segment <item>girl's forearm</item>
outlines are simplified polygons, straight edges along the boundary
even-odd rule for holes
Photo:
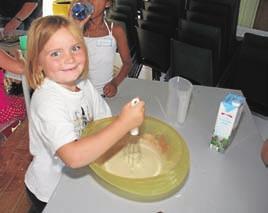
[[[122,66],[117,76],[116,75],[112,81],[117,87],[121,84],[121,83],[128,75],[129,71],[132,66],[132,63],[130,59],[129,61],[123,62]]]
[[[18,74],[22,74],[24,71],[24,64],[21,62],[17,60],[13,57],[11,56],[1,49],[0,50],[0,67],[8,71]]]
[[[112,124],[106,127],[102,130],[96,134],[92,135],[82,138],[77,141],[67,144],[60,148],[57,153],[61,159],[65,162],[65,164],[72,168],[78,168],[87,165],[95,160],[108,150],[112,146],[117,142],[129,131],[126,124],[118,118],[112,123]]]

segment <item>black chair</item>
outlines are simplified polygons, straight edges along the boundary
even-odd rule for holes
[[[160,14],[156,12],[145,10],[144,9],[141,11],[142,15],[142,20],[149,21],[159,24],[168,25],[170,25],[175,29],[177,25],[177,20],[172,17],[173,16],[168,16],[161,14]]]
[[[154,22],[153,24],[156,25],[162,24],[163,25],[169,25],[172,31],[175,32],[175,28],[177,27],[178,17],[178,13],[176,7],[173,6],[165,3],[157,3],[149,1],[145,1],[147,2],[144,2],[144,8],[141,13],[141,19],[144,20]],[[167,17],[165,18],[160,18],[162,17]],[[167,21],[163,21],[166,20],[168,20]]]
[[[218,85],[220,87],[235,89],[241,90],[246,98],[248,104],[251,110],[268,117],[268,37],[265,37],[249,33],[245,33],[244,37],[242,41],[241,47],[236,53]]]
[[[221,66],[220,68],[221,62],[221,32],[219,28],[207,25],[196,23],[182,19],[179,21],[178,34],[178,40],[196,46],[207,49],[209,49],[212,51],[213,67],[213,85],[216,85],[221,77],[222,71]]]
[[[114,6],[110,8],[111,10],[116,12],[121,13],[128,15],[134,20],[136,17],[135,12],[134,14],[132,8],[128,5],[112,5]]]
[[[132,0],[137,2],[137,10],[139,11],[143,9],[144,7],[144,0]]]
[[[240,4],[240,0],[188,0],[187,3],[187,9],[191,11],[198,12],[204,14],[220,17],[224,20],[226,28],[226,33],[223,34],[223,40],[227,40],[226,44],[227,54],[228,57],[231,57],[233,52],[236,47],[236,32],[238,21],[239,12]]]
[[[177,26],[178,18],[178,14],[176,6],[172,6],[175,4],[170,4],[165,1],[162,1],[158,0],[157,2],[155,1],[144,1],[144,8],[142,11],[140,20],[138,20],[138,26],[142,27],[140,26],[146,25],[146,29],[159,33],[173,37],[175,33]]]
[[[176,29],[173,25],[173,24],[169,22],[170,23],[160,23],[155,21],[149,20],[140,20],[142,19],[138,20],[138,27],[142,28],[143,29],[147,30],[164,35],[165,36],[170,37],[170,38],[175,36]]]
[[[132,70],[132,73],[129,74],[129,77],[132,77],[137,78],[143,65],[145,65],[151,67],[153,72],[152,73],[152,79],[155,80],[159,80],[161,75],[161,73],[166,73],[167,70],[169,66],[170,58],[170,38],[161,34],[157,33],[138,27],[136,27],[138,40],[138,54],[137,60],[138,66],[134,65],[137,67],[137,70]]]
[[[132,12],[136,18],[137,16],[137,1],[131,0],[132,1],[128,0],[114,0],[114,1],[113,7],[122,6],[129,6],[132,10]]]
[[[186,0],[150,0],[151,3],[162,4],[168,5],[171,6],[171,7],[176,9],[177,16],[180,18],[184,18],[185,16],[185,10],[186,4]]]
[[[186,19],[190,21],[206,25],[208,25],[219,28],[221,30],[222,46],[221,51],[222,63],[221,65],[222,69],[225,69],[228,63],[228,45],[229,41],[228,36],[226,17],[218,16],[216,15],[206,14],[199,12],[190,11],[186,11]]]
[[[154,12],[162,15],[169,16],[173,17],[174,20],[178,20],[178,13],[176,8],[164,3],[156,3],[148,1],[147,1],[145,2],[144,3],[144,8],[145,10]]]
[[[171,52],[170,57],[170,68],[167,74],[167,80],[175,76],[180,76],[185,78],[189,80],[194,84],[209,86],[213,86],[213,82],[212,59],[212,54],[211,50],[202,48],[185,43],[177,40],[171,39],[171,43],[170,48]]]
[[[135,25],[136,21],[136,17],[133,13],[131,7],[126,5],[119,5],[115,6],[115,4],[112,8],[111,6],[107,12],[107,17],[109,17],[114,14],[121,14],[127,16],[127,21],[128,23],[126,24],[133,26]]]

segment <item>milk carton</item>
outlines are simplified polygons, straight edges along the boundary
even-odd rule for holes
[[[210,148],[212,148],[220,152],[224,152],[229,145],[230,145],[232,137],[233,137],[234,131],[238,125],[241,114],[243,110],[245,99],[244,97],[233,93],[228,93],[221,102],[220,105],[218,113],[214,130],[211,142],[210,143]]]

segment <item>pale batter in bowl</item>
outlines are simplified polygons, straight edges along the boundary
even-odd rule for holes
[[[134,160],[134,164],[130,166],[129,158],[126,154],[126,148],[128,147],[122,149],[105,162],[103,165],[106,171],[118,176],[130,178],[143,178],[152,177],[156,176],[160,174],[162,169],[164,157],[159,141],[157,138],[150,134],[144,134],[138,141],[141,151],[139,160],[131,159]]]

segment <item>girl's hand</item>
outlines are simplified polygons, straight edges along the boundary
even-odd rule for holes
[[[144,102],[140,100],[141,101],[134,106],[131,105],[131,102],[127,103],[123,108],[118,118],[122,123],[129,131],[132,129],[137,127],[141,125],[144,120]]]
[[[117,85],[112,81],[108,83],[104,86],[103,91],[104,95],[107,97],[112,97],[116,95],[117,91]]]

